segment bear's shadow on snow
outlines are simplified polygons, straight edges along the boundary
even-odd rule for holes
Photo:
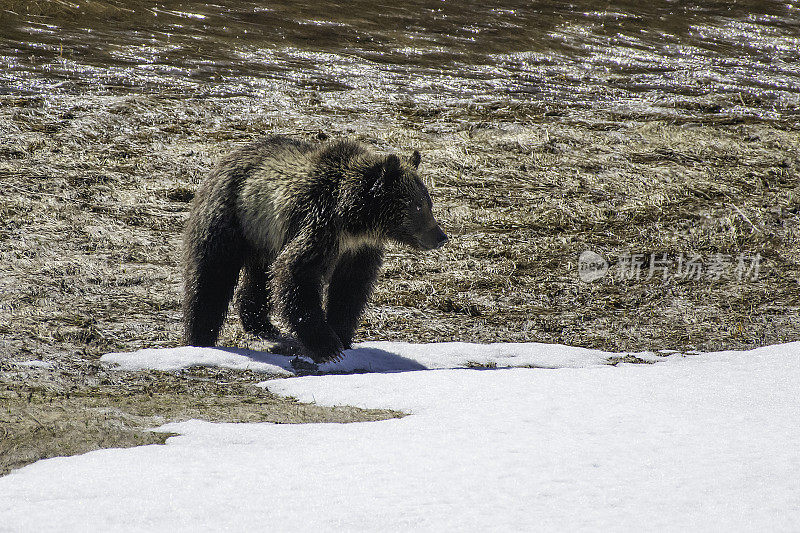
[[[426,370],[430,368],[417,361],[398,354],[377,348],[359,347],[345,351],[345,356],[341,361],[319,365],[319,371],[324,372],[372,372],[376,373]]]
[[[297,374],[377,373],[383,373],[428,370],[429,368],[417,361],[379,348],[361,347],[346,350],[343,358],[337,362],[332,362],[316,365],[309,359],[301,359],[294,355],[277,354],[272,352],[228,347],[217,347],[216,349],[248,358],[254,362],[275,365],[289,372]]]

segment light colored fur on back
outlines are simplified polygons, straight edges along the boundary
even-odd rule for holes
[[[240,225],[246,239],[255,247],[276,252],[282,248],[286,242],[288,214],[294,208],[291,203],[292,199],[297,197],[295,191],[300,182],[299,178],[307,175],[314,169],[308,153],[302,153],[292,149],[286,149],[265,159],[242,186],[237,205]]]

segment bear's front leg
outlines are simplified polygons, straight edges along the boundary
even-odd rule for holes
[[[319,241],[301,234],[285,247],[272,265],[273,296],[275,307],[303,345],[306,352],[317,364],[341,358],[344,347],[338,336],[326,321],[321,301],[322,278],[328,258],[320,251]]]
[[[340,258],[332,274],[327,291],[326,316],[328,322],[338,336],[345,348],[350,348],[353,336],[379,273],[383,258],[383,250],[375,246],[365,246],[360,249],[346,252]]]

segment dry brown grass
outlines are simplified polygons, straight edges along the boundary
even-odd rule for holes
[[[425,175],[432,181],[438,212],[454,241],[442,251],[424,255],[393,248],[360,338],[412,340],[455,339],[472,341],[538,340],[624,351],[658,348],[712,350],[794,340],[798,335],[798,136],[769,124],[710,125],[627,120],[573,121],[546,117],[532,109],[464,110],[465,116],[429,113],[437,118],[421,123],[398,107],[396,119],[377,132],[350,128],[344,118],[329,118],[326,134],[358,136],[384,149],[422,149]],[[178,344],[180,283],[177,261],[181,230],[192,190],[220,154],[267,131],[314,135],[319,117],[306,126],[285,124],[278,113],[253,114],[249,99],[199,101],[138,97],[0,98],[0,119],[5,132],[0,145],[0,179],[6,192],[0,202],[3,224],[0,228],[5,352],[40,356],[79,351],[92,357],[113,350]],[[576,257],[587,248],[612,258],[623,252],[682,254],[762,254],[759,280],[630,282],[608,279],[587,285],[577,279]],[[232,318],[221,342],[237,346],[249,343]]]

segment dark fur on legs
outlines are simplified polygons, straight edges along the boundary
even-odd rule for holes
[[[235,224],[221,209],[210,213],[190,217],[186,231],[187,241],[196,245],[186,247],[184,251],[186,269],[185,270],[184,317],[186,345],[194,346],[214,346],[226,315],[229,303],[233,295],[243,261],[242,241]]]
[[[309,242],[322,239],[310,232],[303,232],[287,245],[278,257],[272,267],[274,292],[273,299],[277,308],[315,362],[319,363],[340,358],[345,347],[327,321],[322,306],[322,280],[329,267],[330,256],[319,251],[318,247],[312,246]]]
[[[328,323],[337,335],[345,348],[350,348],[354,334],[373,288],[383,261],[383,251],[379,248],[366,246],[357,250],[344,253],[339,259],[331,277],[327,291],[326,316]]]

